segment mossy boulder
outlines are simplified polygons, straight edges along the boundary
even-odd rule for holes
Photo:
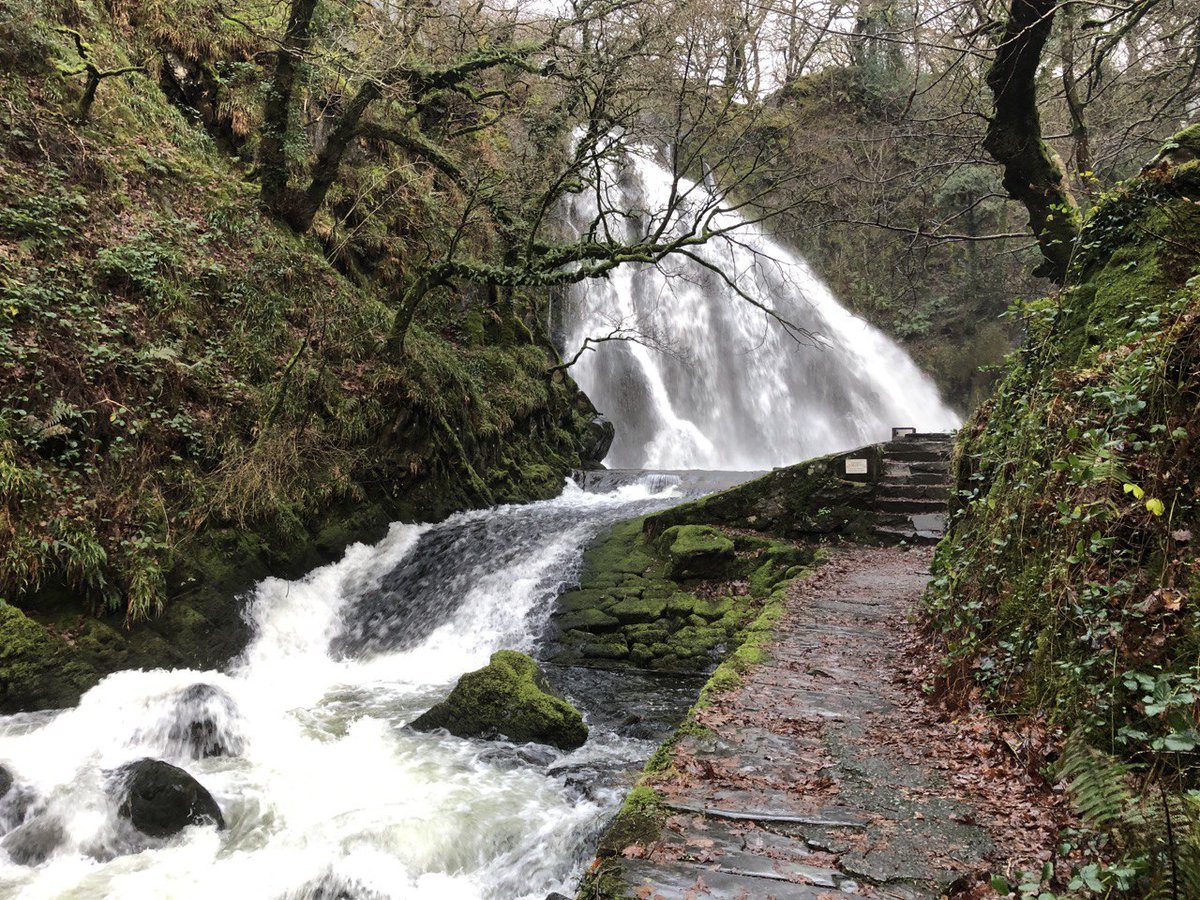
[[[626,637],[621,633],[614,633],[594,637],[595,638],[586,642],[579,648],[583,656],[595,660],[620,660],[629,656],[629,647]]]
[[[597,608],[589,608],[570,613],[559,619],[559,627],[566,630],[601,631],[618,628],[621,624],[619,619]]]
[[[96,671],[77,655],[66,641],[52,634],[17,608],[0,601],[0,712],[13,712],[28,709],[67,707],[77,703],[83,691],[99,680]]]
[[[512,741],[544,743],[568,750],[581,746],[587,739],[588,731],[578,710],[554,691],[533,659],[517,651],[503,650],[493,654],[487,667],[463,675],[448,697],[412,722],[411,727],[422,732],[443,729],[459,737],[495,738],[502,735]]]
[[[703,525],[677,525],[666,529],[658,539],[658,548],[666,560],[667,575],[672,579],[710,577],[719,575],[734,557],[734,543],[714,527]]]
[[[666,600],[660,599],[632,597],[627,597],[614,604],[608,612],[623,624],[635,624],[652,622],[657,620],[663,616],[667,605]]]

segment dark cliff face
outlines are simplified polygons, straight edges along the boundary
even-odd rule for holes
[[[386,352],[397,264],[383,243],[361,240],[340,256],[320,228],[302,238],[262,214],[245,159],[250,136],[236,122],[255,113],[252,92],[196,118],[171,64],[157,65],[163,24],[149,13],[118,29],[102,4],[75,3],[90,51],[106,63],[155,50],[146,72],[104,82],[85,122],[69,117],[83,84],[69,75],[73,42],[33,4],[22,4],[2,26],[0,173],[0,595],[8,625],[0,634],[0,710],[65,705],[106,672],[126,667],[219,665],[240,651],[248,636],[236,596],[267,574],[291,577],[337,557],[349,542],[378,538],[389,520],[437,520],[459,509],[553,496],[571,470],[594,462],[606,436],[589,401],[562,372],[548,372],[558,360],[538,325],[537,296],[443,291],[414,323],[403,357]],[[393,205],[392,214],[419,231],[435,201],[417,186]],[[244,53],[215,39],[195,52]],[[219,113],[225,139],[214,140],[210,119]]]

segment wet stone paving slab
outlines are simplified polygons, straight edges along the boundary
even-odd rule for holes
[[[855,547],[838,551],[813,577],[794,586],[768,660],[747,672],[740,685],[697,713],[698,729],[680,739],[674,751],[674,769],[653,784],[669,811],[660,839],[648,847],[629,847],[615,863],[632,896],[650,898],[830,898],[851,895],[900,898],[936,898],[950,891],[965,874],[985,870],[993,844],[960,791],[953,790],[930,760],[936,754],[916,708],[913,688],[893,676],[903,668],[908,617],[928,578],[929,550]]]

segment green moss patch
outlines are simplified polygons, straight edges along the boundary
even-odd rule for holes
[[[512,741],[545,743],[568,750],[576,749],[586,741],[588,732],[579,711],[552,689],[534,660],[520,652],[504,650],[494,653],[486,667],[463,675],[448,697],[412,722],[411,727],[424,731],[444,729],[459,737],[491,737],[502,735]]]
[[[734,557],[734,543],[714,527],[703,525],[679,525],[666,529],[657,540],[657,547],[666,561],[666,575],[673,580],[718,576]]]
[[[581,586],[560,596],[554,616],[556,636],[552,657],[555,662],[616,668],[629,667],[662,671],[706,672],[717,664],[737,638],[739,631],[756,617],[771,589],[796,572],[795,562],[811,559],[813,553],[785,542],[727,534],[713,526],[693,524],[674,526],[651,540],[641,518],[615,525],[586,551]]]
[[[26,617],[22,611],[0,600],[0,712],[14,712],[33,704],[38,708],[61,708],[75,704],[81,695],[97,678],[96,672],[74,652],[66,641],[49,633],[42,626]]]

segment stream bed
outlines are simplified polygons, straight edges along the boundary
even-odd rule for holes
[[[570,483],[556,500],[458,514],[437,525],[394,525],[378,545],[352,545],[341,560],[291,582],[271,578],[258,585],[246,607],[256,638],[228,672],[124,671],[106,678],[73,709],[0,718],[0,763],[16,778],[0,809],[0,898],[278,898],[314,900],[393,898],[544,898],[555,890],[570,895],[603,824],[619,804],[632,776],[697,694],[697,679],[552,668],[547,674],[582,708],[592,730],[586,745],[571,753],[413,732],[403,726],[445,695],[460,675],[484,665],[493,651],[506,647],[536,653],[556,596],[576,580],[583,548],[606,526],[704,492],[703,484],[660,475],[617,480],[592,493]],[[194,827],[166,842],[134,837],[117,814],[110,774],[133,760],[162,758],[189,771],[217,798],[228,828]]]

